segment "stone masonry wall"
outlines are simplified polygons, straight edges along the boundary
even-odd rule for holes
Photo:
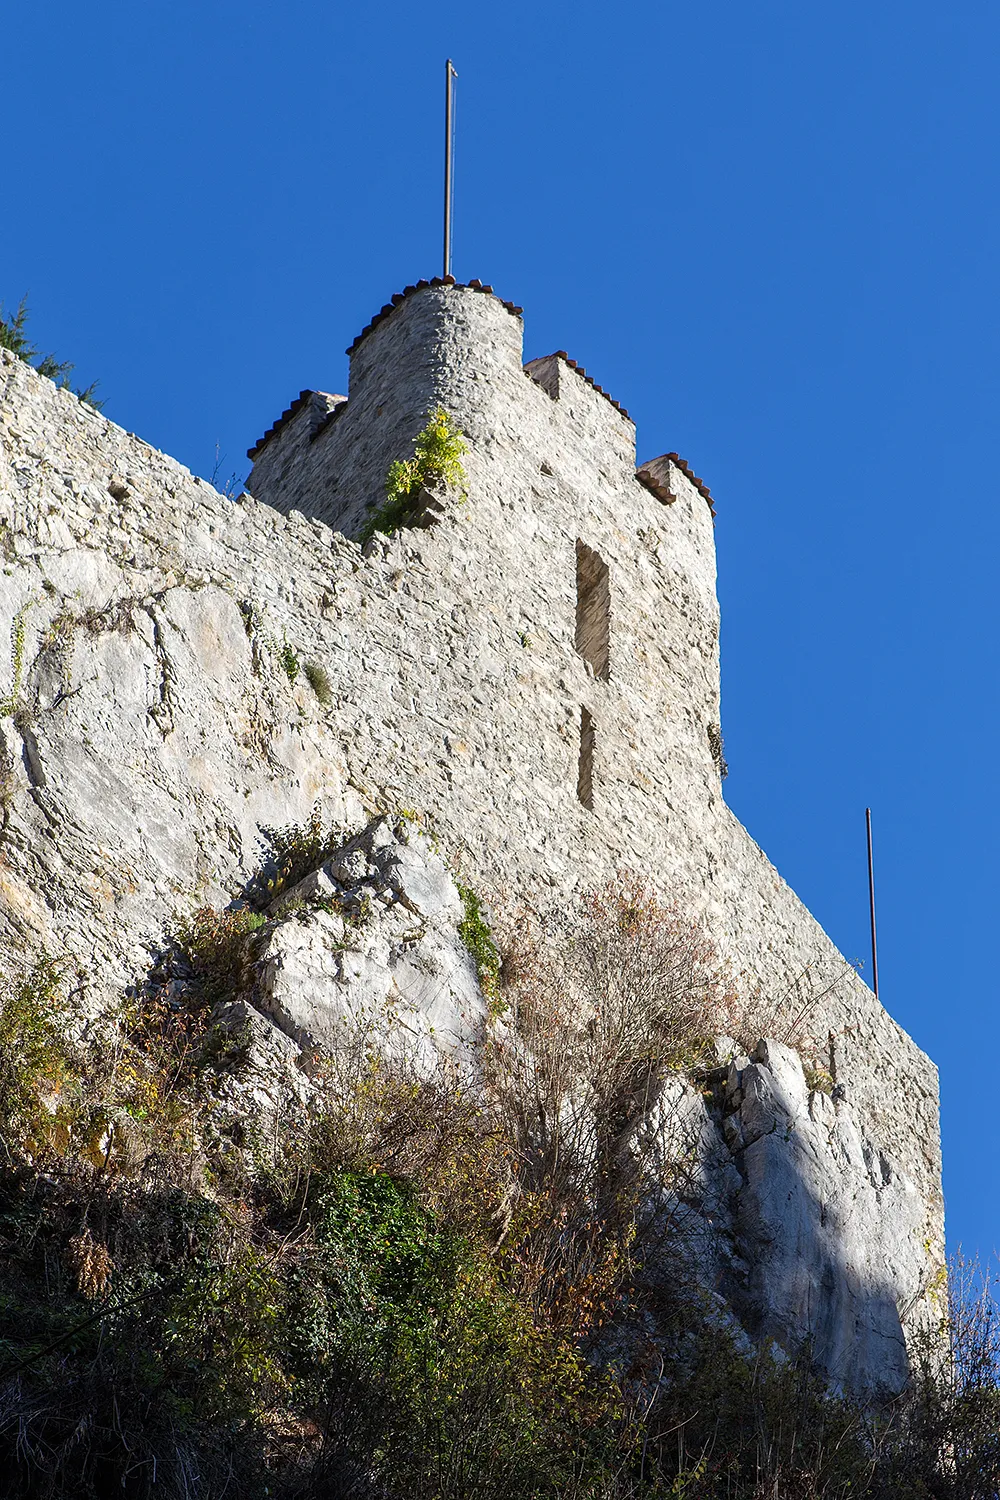
[[[475,882],[556,902],[628,865],[702,914],[741,981],[792,1014],[820,995],[808,1027],[822,1042],[833,1033],[833,1071],[866,1133],[899,1164],[921,1198],[928,1281],[941,1258],[943,1236],[935,1068],[878,1004],[725,806],[709,731],[719,724],[718,627],[711,510],[678,467],[671,470],[675,503],[665,505],[636,480],[633,424],[565,364],[555,399],[522,370],[520,319],[483,292],[443,286],[415,292],[364,338],[352,357],[350,398],[307,449],[308,484],[292,483],[297,509],[281,515],[282,432],[291,437],[300,413],[259,454],[254,473],[268,499],[231,501],[7,355],[0,352],[0,632],[23,625],[24,648],[0,666],[0,754],[7,764],[0,849],[0,940],[10,949],[38,942],[76,958],[81,996],[94,1002],[145,971],[149,946],[180,908],[231,897],[258,861],[260,825],[303,820],[317,797],[328,816],[350,826],[378,806],[415,807],[432,816],[442,844]],[[468,435],[467,499],[451,496],[441,522],[360,547],[349,538],[381,496],[388,461],[408,454],[430,406],[441,402]],[[599,682],[574,649],[577,541],[596,551],[611,570],[611,676]],[[576,792],[582,708],[597,725],[593,811],[581,805]],[[284,646],[329,675],[330,703],[282,668]]]

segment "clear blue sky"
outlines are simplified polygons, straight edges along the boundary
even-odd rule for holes
[[[306,0],[102,0],[94,7],[51,0],[5,8],[2,299],[29,293],[37,342],[76,362],[79,380],[100,379],[107,415],[209,477],[219,442],[223,478],[247,471],[243,453],[302,386],[345,390],[345,346],[394,290],[439,270],[442,65],[450,52],[459,77],[455,269],[525,306],[527,356],[565,348],[632,411],[642,459],[677,448],[717,494],[729,802],[849,958],[866,956],[868,941],[863,809],[870,802],[876,821],[883,999],[941,1067],[949,1238],[989,1254],[1000,1242],[996,982],[998,809],[991,777],[996,744],[998,312],[997,80],[1000,12],[994,0],[710,3],[533,3],[346,6]]]

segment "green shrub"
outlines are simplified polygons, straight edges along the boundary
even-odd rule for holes
[[[294,687],[300,672],[300,660],[293,647],[285,640],[278,650],[278,658],[290,684]]]
[[[103,408],[104,403],[96,398],[97,382],[93,382],[83,390],[72,387],[69,377],[74,369],[74,364],[57,360],[53,354],[41,355],[29,338],[27,332],[28,310],[26,298],[22,298],[17,308],[11,315],[5,315],[3,305],[0,303],[0,348],[6,349],[28,364],[32,364],[38,373],[54,381],[58,387],[70,390],[84,403],[99,411]]]
[[[37,1159],[57,1128],[58,1098],[71,1079],[72,1071],[64,1039],[65,1017],[59,994],[59,968],[48,956],[42,956],[23,977],[0,978],[0,1142],[9,1162],[25,1153]]]
[[[807,1087],[810,1091],[821,1092],[827,1094],[832,1094],[834,1087],[834,1079],[828,1070],[817,1066],[805,1066],[804,1073]]]
[[[893,1401],[852,1402],[832,1396],[808,1358],[745,1357],[712,1303],[686,1289],[663,1222],[648,1236],[636,1184],[607,1147],[655,1073],[695,1049],[715,988],[701,936],[633,880],[585,899],[586,922],[574,938],[521,924],[523,953],[504,957],[510,1053],[531,1066],[494,1067],[480,1093],[450,1073],[420,1079],[363,1046],[316,1067],[310,1111],[266,1120],[267,1151],[239,1144],[258,1122],[234,1130],[224,1091],[160,1041],[182,1003],[168,983],[162,1022],[109,1017],[97,1038],[64,1054],[57,966],[47,959],[3,986],[0,1014],[0,1136],[14,1144],[0,1168],[0,1472],[11,1500],[92,1500],[120,1492],[141,1500],[294,1500],[345,1494],[360,1500],[750,1500],[994,1500],[1000,1476],[1000,1319],[990,1296],[956,1277],[915,1363],[913,1389]],[[177,933],[202,1008],[243,984],[263,917],[246,911],[196,913]],[[315,807],[308,823],[267,831],[278,871],[298,879],[340,843]],[[497,949],[474,894],[463,888],[470,934],[496,978]],[[593,1128],[590,1155],[575,1146],[568,1112],[582,1091]],[[591,1009],[584,1022],[569,1007],[569,989]],[[667,1191],[684,1194],[682,1163]]]
[[[361,533],[361,542],[367,541],[377,532],[390,535],[400,528],[412,524],[417,517],[418,494],[422,487],[438,485],[459,486],[464,484],[465,474],[462,458],[469,449],[452,418],[441,406],[428,412],[428,422],[415,441],[415,453],[412,459],[393,461],[387,473],[385,502],[369,516]]]
[[[320,802],[316,801],[308,818],[303,824],[293,823],[279,827],[264,826],[261,833],[268,848],[261,871],[250,884],[248,898],[257,909],[267,906],[280,894],[326,862],[343,841],[343,831],[323,821]]]
[[[356,1411],[352,1438],[359,1458],[392,1493],[418,1496],[498,1494],[509,1485],[516,1494],[556,1496],[568,1493],[581,1462],[591,1468],[591,1482],[610,1479],[600,1449],[615,1447],[602,1420],[606,1386],[572,1346],[537,1326],[524,1306],[504,1284],[499,1266],[482,1247],[446,1228],[422,1207],[413,1187],[381,1174],[367,1177],[347,1173],[329,1183],[318,1194],[313,1216],[318,1256],[301,1283],[294,1321],[301,1337],[299,1375],[320,1399],[328,1391],[330,1365],[338,1391],[348,1376],[357,1397],[365,1393],[370,1411]]]
[[[10,643],[10,656],[11,686],[9,692],[0,698],[0,716],[14,716],[18,714],[24,667],[25,637],[26,619],[29,611],[37,601],[34,597],[24,603],[16,612],[12,621]]]
[[[265,925],[265,916],[246,908],[221,912],[204,906],[179,924],[172,935],[174,944],[190,966],[204,1005],[210,1007],[222,1000],[235,997],[246,987],[253,955],[252,937]]]
[[[242,1246],[229,1260],[214,1258],[193,1266],[164,1310],[163,1341],[164,1359],[177,1389],[188,1388],[202,1420],[237,1420],[275,1405],[289,1387],[283,1362],[287,1288],[273,1258],[251,1244]]]
[[[499,980],[501,964],[501,955],[491,928],[482,911],[480,899],[472,888],[456,880],[457,887],[463,903],[464,915],[458,929],[459,935],[473,960],[483,994],[493,1006],[499,1002]]]
[[[333,698],[332,683],[326,670],[319,664],[312,662],[307,662],[304,668],[304,673],[308,682],[318,700],[323,707],[329,707]]]

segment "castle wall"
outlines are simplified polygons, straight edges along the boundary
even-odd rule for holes
[[[284,501],[278,508],[286,511],[309,503],[309,498],[319,491],[316,468],[326,451],[326,444],[316,445],[328,432],[332,421],[340,419],[346,412],[347,397],[315,391],[302,391],[275,426],[278,430],[273,436],[267,435],[246,455],[253,458],[255,482],[261,498],[267,495],[281,495]]]
[[[665,506],[636,480],[633,424],[563,362],[555,399],[521,368],[521,321],[483,292],[435,287],[412,295],[362,341],[352,359],[349,403],[309,448],[309,484],[298,489],[313,518],[246,498],[235,504],[4,353],[0,355],[0,550],[0,632],[22,611],[26,640],[18,710],[0,720],[13,778],[0,866],[0,929],[9,947],[39,939],[77,955],[85,987],[118,984],[142,971],[147,946],[182,905],[232,894],[259,859],[259,825],[303,820],[317,796],[329,815],[349,823],[377,804],[425,810],[467,875],[482,885],[557,901],[627,865],[703,914],[745,991],[756,990],[789,1023],[800,1010],[820,1049],[833,1037],[835,1075],[873,1141],[900,1164],[924,1204],[929,1280],[943,1249],[935,1067],[882,1009],[725,806],[709,733],[719,723],[718,627],[711,511],[696,487],[674,470],[675,503]],[[324,522],[357,532],[393,458],[406,456],[430,406],[441,402],[468,434],[467,499],[453,497],[440,523],[359,547]],[[610,570],[610,678],[599,682],[575,649],[577,541],[596,551]],[[581,709],[596,722],[593,811],[577,799]],[[281,664],[283,647],[328,674],[332,698],[324,705],[302,675],[292,684]]]

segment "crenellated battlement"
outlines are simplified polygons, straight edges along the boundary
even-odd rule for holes
[[[407,455],[431,408],[442,405],[473,441],[484,423],[514,425],[519,416],[529,431],[546,423],[540,390],[554,403],[546,418],[567,447],[577,446],[598,470],[635,471],[635,432],[627,412],[563,352],[524,365],[522,311],[477,282],[464,286],[441,280],[417,284],[386,305],[350,347],[349,399],[303,391],[248,453],[255,463],[247,482],[250,493],[283,511],[297,509],[353,535],[361,532],[367,515],[384,500],[385,473],[392,459]]]

